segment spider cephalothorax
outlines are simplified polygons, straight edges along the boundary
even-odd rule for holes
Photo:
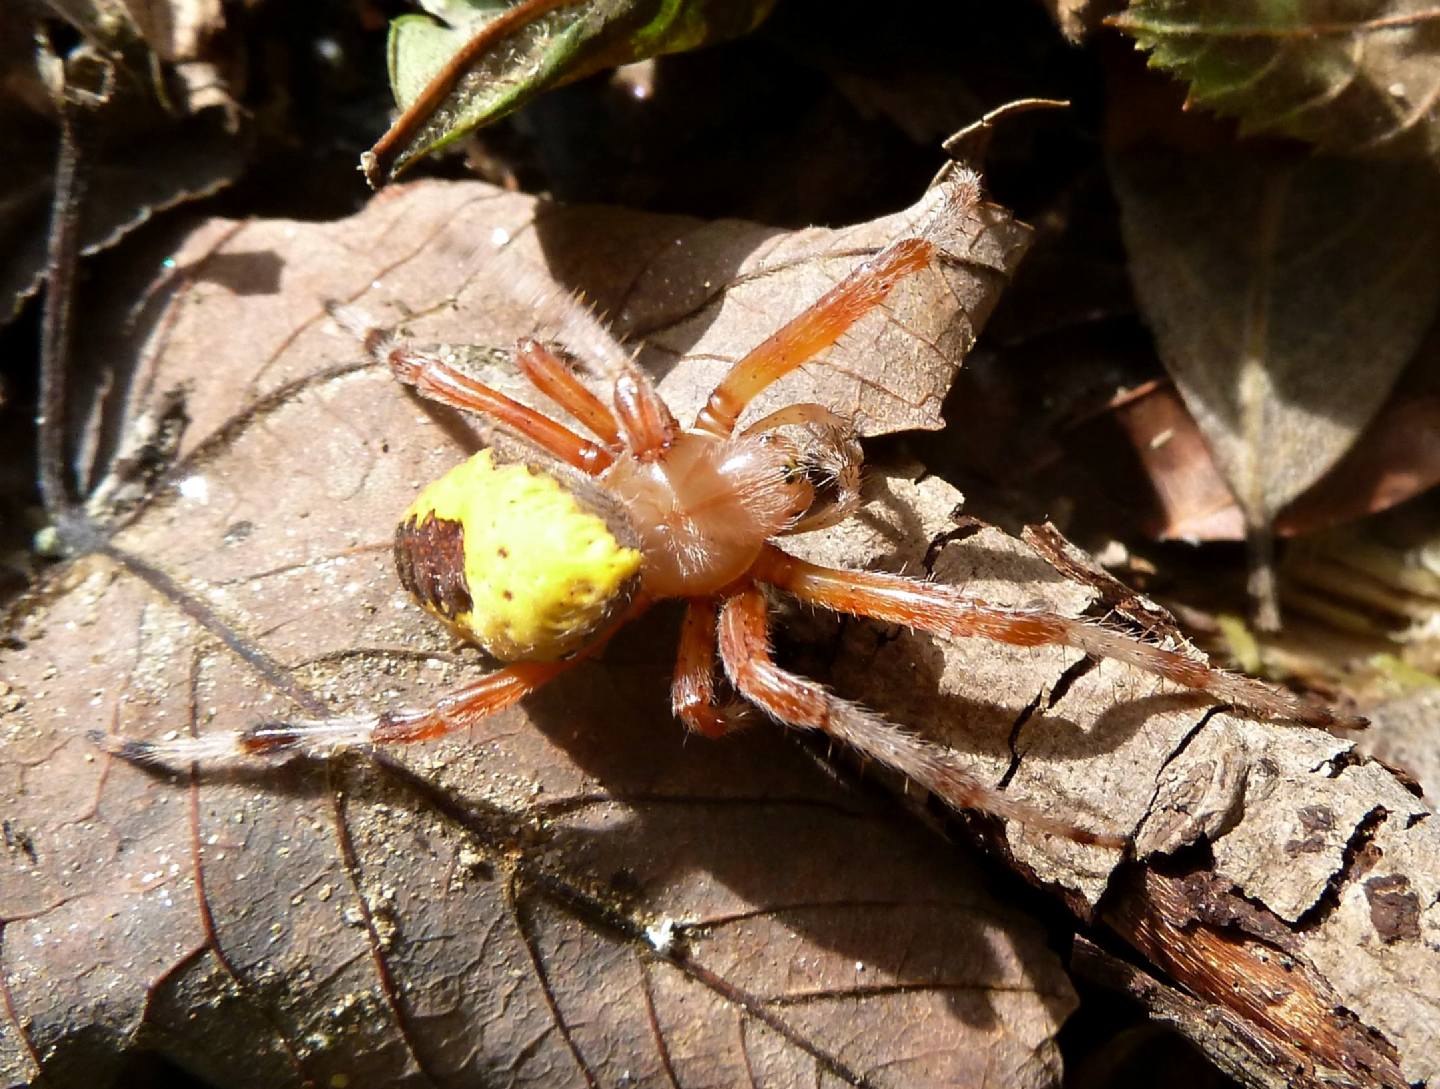
[[[1124,661],[1258,713],[1328,725],[1333,715],[1292,695],[1103,626],[1042,611],[998,608],[950,587],[891,575],[820,567],[786,553],[776,541],[847,518],[858,503],[859,447],[847,423],[819,404],[791,404],[738,431],[740,416],[760,392],[831,344],[863,314],[882,304],[900,279],[932,264],[936,248],[922,237],[905,237],[884,248],[732,367],[688,429],[681,427],[650,381],[583,306],[563,295],[537,297],[537,325],[548,343],[526,337],[517,347],[516,362],[535,387],[588,431],[591,438],[469,377],[437,356],[416,350],[350,311],[335,312],[375,358],[425,397],[480,415],[527,443],[531,453],[508,463],[484,449],[425,489],[401,518],[394,547],[401,581],[429,611],[509,665],[441,698],[429,708],[319,720],[266,723],[241,731],[156,743],[100,739],[128,758],[161,761],[428,739],[474,723],[525,696],[597,650],[616,628],[658,600],[677,598],[687,602],[672,690],[673,711],[693,731],[716,737],[736,724],[714,667],[717,656],[732,692],[785,724],[820,730],[895,768],[956,806],[980,808],[1084,841],[1118,844],[1121,837],[1092,833],[1015,801],[977,781],[953,754],[776,665],[769,650],[766,586],[836,612],[874,618],[949,637],[980,636],[1015,645],[1061,644]],[[549,344],[570,352],[607,387],[602,400]]]

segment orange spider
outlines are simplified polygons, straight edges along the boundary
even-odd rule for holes
[[[681,427],[650,381],[589,311],[568,296],[537,300],[537,323],[610,385],[608,405],[538,339],[521,339],[515,357],[526,378],[595,437],[587,438],[339,308],[334,313],[398,379],[429,399],[486,417],[550,456],[506,465],[485,448],[425,489],[402,518],[394,543],[400,579],[428,610],[508,665],[440,698],[431,707],[318,720],[261,723],[244,730],[154,742],[96,736],[97,743],[130,760],[165,763],[248,754],[425,741],[471,725],[514,703],[598,651],[614,631],[658,600],[680,598],[687,602],[672,690],[673,711],[691,731],[717,738],[739,721],[717,692],[716,655],[732,690],[783,724],[821,731],[900,772],[956,807],[979,809],[1085,842],[1119,846],[1124,839],[1078,828],[983,785],[952,753],[777,665],[770,651],[765,586],[839,613],[876,619],[948,637],[983,637],[1018,646],[1061,644],[1122,661],[1260,714],[1327,726],[1336,716],[1293,695],[1096,624],[1043,611],[996,607],[950,587],[893,575],[821,567],[786,553],[775,539],[835,524],[857,508],[860,449],[847,423],[817,404],[791,404],[736,433],[738,419],[761,391],[835,342],[856,320],[884,301],[898,281],[935,261],[935,246],[921,237],[904,237],[887,246],[733,366],[689,429]]]

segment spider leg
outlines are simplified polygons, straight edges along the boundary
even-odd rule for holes
[[[510,706],[577,665],[600,653],[618,630],[650,608],[650,600],[641,596],[608,629],[571,657],[541,662],[516,662],[446,694],[427,708],[388,711],[375,715],[338,716],[334,718],[260,722],[240,731],[220,731],[194,737],[179,737],[157,741],[141,741],[93,730],[87,736],[93,745],[133,763],[168,766],[180,763],[299,752],[322,756],[342,747],[410,743],[431,740],[474,724]]]
[[[935,246],[923,239],[911,237],[894,241],[843,279],[825,295],[738,361],[720,382],[695,421],[695,428],[727,438],[745,408],[760,392],[834,343],[850,326],[884,300],[900,279],[929,265]]]
[[[576,411],[578,400],[573,403],[537,381],[538,385],[608,442],[618,423],[618,438],[641,461],[653,461],[671,444],[680,427],[651,381],[592,311],[577,297],[556,289],[555,284],[521,273],[517,285],[517,295],[530,307],[534,321],[534,339],[558,343],[574,354],[577,360],[612,387],[613,413],[602,404],[591,405],[589,391],[577,395],[587,403],[581,411]]]
[[[951,751],[929,742],[832,693],[819,684],[780,668],[772,659],[768,639],[767,608],[763,592],[753,584],[726,599],[721,615],[719,633],[720,654],[727,674],[739,692],[783,724],[819,730],[898,771],[957,808],[982,810],[1017,822],[1031,830],[1063,836],[1076,841],[1124,849],[1126,837],[1093,832],[1047,814],[984,785],[959,763]]]
[[[544,663],[515,663],[443,696],[428,708],[321,719],[260,722],[240,731],[225,731],[154,741],[130,739],[93,731],[89,740],[106,751],[135,763],[168,766],[196,761],[213,761],[257,755],[300,753],[323,756],[339,748],[380,744],[404,744],[432,739],[473,724],[509,706],[582,661],[587,655]]]
[[[357,339],[371,359],[388,367],[399,381],[411,386],[424,397],[457,409],[487,416],[574,467],[590,475],[597,475],[613,463],[613,456],[602,447],[581,437],[560,423],[471,378],[433,354],[417,351],[388,330],[377,326],[363,311],[331,302],[326,307],[339,326]]]
[[[587,475],[598,475],[613,462],[613,456],[602,446],[584,438],[557,421],[471,378],[438,357],[402,346],[390,348],[383,358],[396,378],[427,398],[452,407],[490,417]]]
[[[533,338],[527,337],[520,340],[517,347],[516,361],[523,373],[540,391],[582,423],[608,446],[617,445],[620,441],[617,421],[612,412],[548,347]]]
[[[613,389],[614,408],[625,446],[642,462],[654,461],[670,446],[679,430],[678,422],[648,376],[632,363],[617,374]]]
[[[1096,657],[1116,659],[1263,716],[1293,720],[1317,727],[1359,727],[1365,720],[1342,715],[1251,678],[1229,673],[1187,656],[1086,621],[1039,610],[1002,608],[969,596],[954,587],[886,574],[827,568],[806,562],[767,545],[752,570],[753,577],[811,603],[842,613],[877,619],[949,637],[981,637],[1017,646],[1066,645]]]
[[[731,709],[717,705],[715,690],[715,663],[718,647],[717,627],[719,612],[718,602],[713,598],[691,598],[688,603],[682,626],[672,687],[672,708],[674,713],[690,730],[712,738],[719,737],[741,725],[740,716]]]

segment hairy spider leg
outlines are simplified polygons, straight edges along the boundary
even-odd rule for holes
[[[426,708],[382,712],[377,715],[338,716],[334,718],[260,722],[240,731],[218,731],[192,737],[181,736],[154,741],[125,738],[95,730],[87,735],[92,744],[130,762],[160,766],[245,756],[296,753],[324,756],[337,748],[428,741],[473,725],[519,701],[557,677],[599,653],[620,628],[646,611],[652,602],[642,597],[634,601],[626,613],[593,641],[571,657],[552,661],[513,663],[442,696]]]
[[[652,462],[660,458],[679,432],[678,422],[649,377],[637,366],[630,364],[616,376],[613,389],[614,407],[626,448],[641,462]]]
[[[396,378],[427,398],[454,408],[489,416],[587,475],[598,475],[613,463],[613,455],[601,445],[583,438],[561,423],[477,381],[435,356],[406,347],[394,347],[384,357]]]
[[[762,589],[752,584],[725,600],[719,623],[719,647],[726,673],[739,692],[781,723],[820,731],[903,774],[956,808],[981,810],[1017,822],[1031,830],[1053,834],[1084,843],[1124,849],[1128,840],[1123,836],[1095,832],[1054,817],[984,785],[957,761],[955,754],[883,719],[863,707],[836,696],[821,685],[778,667],[771,655],[768,636],[767,606]]]
[[[952,586],[918,581],[895,575],[824,567],[801,560],[767,544],[751,572],[753,577],[810,603],[842,613],[876,619],[948,637],[980,637],[1017,646],[1066,645],[1096,657],[1116,659],[1262,716],[1298,721],[1312,726],[1354,728],[1364,724],[1364,720],[1342,715],[1251,678],[1229,673],[1187,656],[1086,621],[1040,610],[1002,608],[972,597]]]
[[[738,361],[716,387],[695,421],[695,429],[728,438],[747,405],[764,389],[833,344],[850,326],[883,301],[902,278],[929,266],[936,247],[924,239],[910,237],[895,241],[859,266],[813,304]]]
[[[620,436],[617,422],[613,413],[548,347],[531,337],[524,337],[517,344],[516,361],[522,372],[538,389],[582,424],[606,445],[612,447],[619,445]]]
[[[376,744],[402,744],[432,739],[472,724],[511,705],[577,664],[584,656],[542,663],[517,663],[497,671],[440,698],[430,708],[321,719],[259,722],[241,731],[218,731],[190,737],[182,736],[155,741],[135,740],[92,730],[88,738],[99,747],[130,762],[161,765],[247,756],[301,753],[324,757],[335,749]]]
[[[715,681],[716,659],[718,655],[718,633],[719,602],[714,598],[689,598],[682,625],[672,686],[672,711],[689,730],[716,739],[742,724],[742,717],[733,708],[722,706],[716,700]]]

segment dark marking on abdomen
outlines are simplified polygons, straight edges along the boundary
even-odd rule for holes
[[[449,620],[471,611],[473,603],[465,575],[464,528],[461,522],[437,517],[431,512],[422,522],[410,517],[397,527],[394,543],[395,561],[401,584],[428,608]]]

